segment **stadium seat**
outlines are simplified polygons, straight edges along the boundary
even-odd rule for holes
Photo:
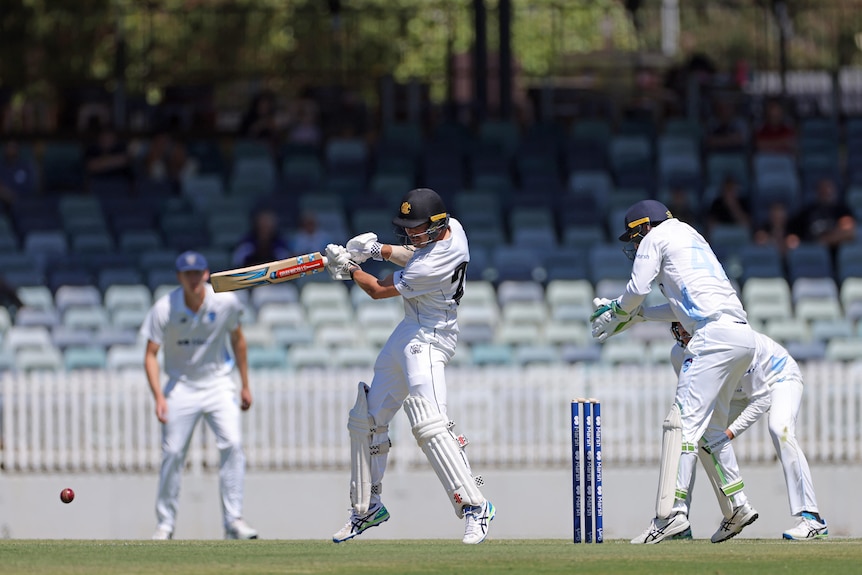
[[[59,288],[54,295],[55,306],[62,315],[69,306],[102,306],[102,296],[100,291],[94,285],[89,286],[64,286]]]
[[[811,321],[811,329],[812,339],[820,341],[828,341],[838,338],[849,338],[854,336],[854,327],[850,320],[846,318],[838,318],[836,319],[823,319],[821,320],[815,319]]]
[[[59,323],[59,315],[54,308],[48,309],[24,307],[17,311],[15,318],[15,325],[20,326],[43,326],[49,328],[53,327]]]
[[[592,337],[590,332],[590,328],[585,319],[581,321],[551,321],[545,326],[544,333],[544,339],[546,343],[553,345],[563,345],[570,344],[587,345],[592,343]]]
[[[534,343],[518,345],[514,348],[513,362],[517,365],[521,366],[542,365],[554,365],[558,363],[560,359],[559,350],[554,346]]]
[[[795,316],[806,321],[811,322],[819,320],[833,320],[841,318],[843,314],[838,300],[831,298],[804,298],[799,300],[795,304]]]
[[[53,347],[50,333],[47,327],[43,326],[11,326],[6,331],[3,338],[2,345],[5,350],[15,352],[20,349],[27,348],[45,349]]]
[[[506,365],[512,363],[513,359],[513,351],[511,346],[498,344],[481,344],[477,343],[471,346],[472,362],[474,365],[481,366]]]
[[[111,324],[110,318],[108,313],[101,305],[97,306],[80,306],[76,305],[67,307],[63,313],[63,324],[71,328],[92,329],[97,329]]]
[[[824,356],[828,361],[842,361],[846,362],[862,360],[862,338],[854,337],[848,338],[839,338],[830,340],[826,345]]]
[[[151,292],[147,286],[139,283],[134,285],[114,285],[110,286],[105,290],[103,304],[106,310],[112,313],[121,308],[125,309],[148,310],[151,306],[153,302]]]
[[[575,344],[562,346],[560,352],[561,360],[566,363],[585,363],[594,364],[600,362],[602,357],[602,346],[590,343],[585,345],[579,345]]]
[[[345,368],[357,367],[364,368],[372,368],[375,362],[378,351],[370,345],[359,344],[336,348],[332,358],[332,365]]]
[[[63,353],[63,363],[66,370],[91,369],[104,369],[107,364],[107,355],[105,349],[99,346],[69,346]]]
[[[272,325],[272,333],[273,341],[276,345],[287,348],[296,345],[311,345],[314,341],[314,330],[311,326],[304,324],[298,325],[286,326]]]
[[[601,362],[614,365],[619,364],[638,364],[643,362],[647,356],[646,344],[644,342],[631,338],[617,336],[606,341],[602,344],[601,351]]]
[[[834,280],[830,277],[802,277],[792,282],[791,289],[792,298],[794,302],[804,298],[824,298],[839,299],[839,292]]]
[[[511,302],[521,301],[522,302],[544,302],[544,288],[540,283],[532,281],[504,281],[497,287],[497,302],[501,309]]]
[[[274,302],[263,304],[257,311],[257,315],[256,319],[257,323],[272,326],[298,326],[306,323],[306,309],[312,309],[309,307],[304,307],[297,303],[279,303]]]
[[[287,353],[288,363],[291,367],[298,370],[311,368],[324,369],[330,367],[332,362],[332,351],[315,344],[297,344],[288,349]]]
[[[590,275],[591,280],[595,285],[602,280],[608,279],[617,280],[627,280],[631,277],[632,269],[632,263],[626,257],[621,248],[621,244],[599,244],[592,247],[588,252]]]
[[[831,280],[833,273],[831,255],[827,247],[817,244],[802,244],[795,249],[787,250],[786,257],[788,279],[792,283],[801,278],[827,278]]]
[[[63,369],[63,359],[59,351],[52,347],[48,347],[41,349],[19,349],[15,354],[15,363],[16,369],[23,372],[44,371],[59,371]]]
[[[789,342],[803,343],[811,341],[812,337],[811,329],[806,320],[799,318],[780,318],[776,317],[766,322],[762,331],[766,335],[778,342],[786,345]]]
[[[115,344],[108,347],[105,363],[108,369],[120,371],[125,370],[141,371],[143,366],[145,353],[145,346],[134,344]]]
[[[248,349],[248,365],[250,369],[283,369],[288,365],[287,356],[287,350],[276,347],[259,347],[255,346]]]
[[[784,344],[790,355],[799,362],[815,361],[824,360],[826,353],[826,344],[821,341],[797,342],[790,341]]]

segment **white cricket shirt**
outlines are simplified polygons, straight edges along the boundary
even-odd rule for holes
[[[235,362],[230,343],[230,333],[238,327],[243,306],[234,293],[215,293],[208,283],[202,307],[195,314],[185,305],[182,288],[178,288],[160,298],[153,306],[144,321],[140,331],[143,337],[161,346],[164,354],[164,370],[171,382],[181,382],[199,385],[213,379],[229,375],[233,369]]]
[[[736,321],[746,322],[747,316],[739,299],[723,268],[705,239],[691,226],[677,219],[669,219],[652,229],[641,241],[633,263],[632,276],[620,301],[620,307],[627,311],[633,311],[640,305],[650,291],[652,281],[656,280],[662,292],[667,298],[674,316],[688,332],[693,334],[696,328],[701,322],[727,316]]]
[[[464,289],[466,268],[470,258],[467,238],[462,226],[455,218],[449,218],[450,235],[448,239],[437,241],[416,250],[404,268],[395,272],[393,278],[395,287],[403,297],[405,313],[404,322],[416,324],[418,328],[457,333],[457,306]]]

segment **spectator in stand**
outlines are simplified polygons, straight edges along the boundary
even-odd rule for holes
[[[740,185],[733,177],[728,176],[723,181],[718,195],[711,204],[707,213],[707,223],[710,234],[715,227],[721,225],[736,225],[750,230],[751,225],[750,208],[745,198],[740,197]]]
[[[14,139],[5,143],[0,161],[0,200],[7,208],[13,204],[18,197],[32,194],[35,190],[35,176],[32,162],[21,156],[19,144]]]
[[[277,104],[275,96],[271,91],[263,91],[255,96],[252,101],[242,120],[240,128],[240,137],[272,140],[277,137],[277,129],[276,114]]]
[[[321,251],[330,243],[332,243],[332,237],[330,233],[320,228],[318,222],[316,215],[311,211],[307,211],[302,214],[299,227],[292,236],[289,243],[291,253],[296,255]]]
[[[186,146],[181,140],[174,138],[167,129],[156,132],[150,142],[144,161],[143,172],[146,178],[154,181],[170,183],[175,193],[179,193],[180,183],[183,178],[193,174],[197,171],[197,164],[195,160],[189,157]]]
[[[291,254],[287,243],[280,234],[278,230],[278,217],[274,211],[265,208],[257,211],[253,218],[253,228],[239,243],[232,254],[232,264],[237,267],[242,267],[284,259],[298,254]],[[320,247],[325,247],[325,243]]]
[[[742,153],[747,149],[750,134],[747,123],[740,117],[736,113],[732,102],[726,99],[718,99],[715,104],[715,115],[708,128],[708,132],[705,139],[705,146],[708,153]]]
[[[317,121],[318,113],[317,107],[315,102],[311,100],[300,100],[296,105],[296,120],[289,133],[288,140],[290,143],[303,145],[313,147],[320,146],[322,137],[321,131]]]
[[[794,215],[790,223],[790,233],[788,237],[788,247],[795,248],[802,242],[815,242],[830,248],[834,258],[840,245],[855,240],[855,219],[852,209],[839,198],[834,182],[828,178],[824,178],[818,184],[814,201],[806,205]]]
[[[765,221],[757,224],[754,235],[754,240],[757,245],[774,245],[782,256],[786,253],[788,246],[789,222],[789,213],[787,205],[782,202],[777,201],[770,204],[767,212]]]
[[[86,173],[90,179],[121,180],[128,180],[130,184],[133,178],[132,165],[127,142],[121,139],[110,124],[105,124],[98,128],[96,137],[86,149],[84,156]]]
[[[778,99],[769,99],[766,103],[765,107],[764,122],[757,131],[755,137],[756,151],[762,153],[795,154],[797,147],[797,131],[788,120],[782,102]]]

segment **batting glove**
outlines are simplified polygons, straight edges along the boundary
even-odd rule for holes
[[[356,236],[347,242],[346,247],[354,261],[359,264],[370,258],[379,261],[383,260],[381,253],[382,244],[379,242],[376,234],[372,232],[367,232]]]
[[[345,247],[335,244],[329,244],[326,248],[327,263],[326,267],[333,279],[338,280],[352,280],[351,273],[357,269],[360,269],[358,264],[351,257],[351,255]]]

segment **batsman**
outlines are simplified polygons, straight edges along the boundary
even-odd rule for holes
[[[478,544],[485,540],[496,509],[480,491],[481,477],[474,477],[464,450],[468,441],[453,432],[454,423],[447,418],[447,392],[444,369],[455,352],[458,334],[457,309],[464,291],[465,273],[470,258],[467,238],[462,225],[448,214],[442,198],[432,189],[419,188],[406,193],[392,222],[403,239],[403,245],[381,244],[373,232],[364,233],[349,240],[346,247],[331,244],[326,247],[327,267],[333,278],[341,280],[351,279],[374,300],[401,296],[404,306],[404,316],[376,358],[371,385],[359,382],[356,403],[349,413],[348,426],[351,448],[350,516],[347,522],[332,538],[335,543],[346,541],[388,520],[390,515],[381,500],[382,483],[390,447],[389,423],[403,405],[415,438],[441,481],[457,516],[465,521],[463,544]],[[404,268],[381,279],[362,270],[360,264],[370,258],[389,261]]]
[[[726,441],[725,431],[730,405],[737,383],[752,363],[755,353],[755,336],[747,321],[747,316],[733,286],[708,243],[693,227],[673,217],[666,205],[654,200],[644,200],[631,206],[624,216],[624,233],[618,238],[627,244],[623,252],[633,261],[632,274],[623,294],[615,300],[596,301],[597,307],[591,318],[594,337],[601,342],[639,320],[677,321],[693,336],[685,350],[673,403],[664,421],[659,484],[654,517],[645,531],[630,541],[635,544],[654,543],[685,533],[689,528],[687,492],[697,459],[697,446],[702,439],[713,448],[712,455],[722,461],[725,472],[721,488],[730,501],[730,512],[711,539],[714,544],[732,538],[758,517],[757,511],[748,503],[731,443]],[[669,304],[642,309],[642,304],[654,280]]]

